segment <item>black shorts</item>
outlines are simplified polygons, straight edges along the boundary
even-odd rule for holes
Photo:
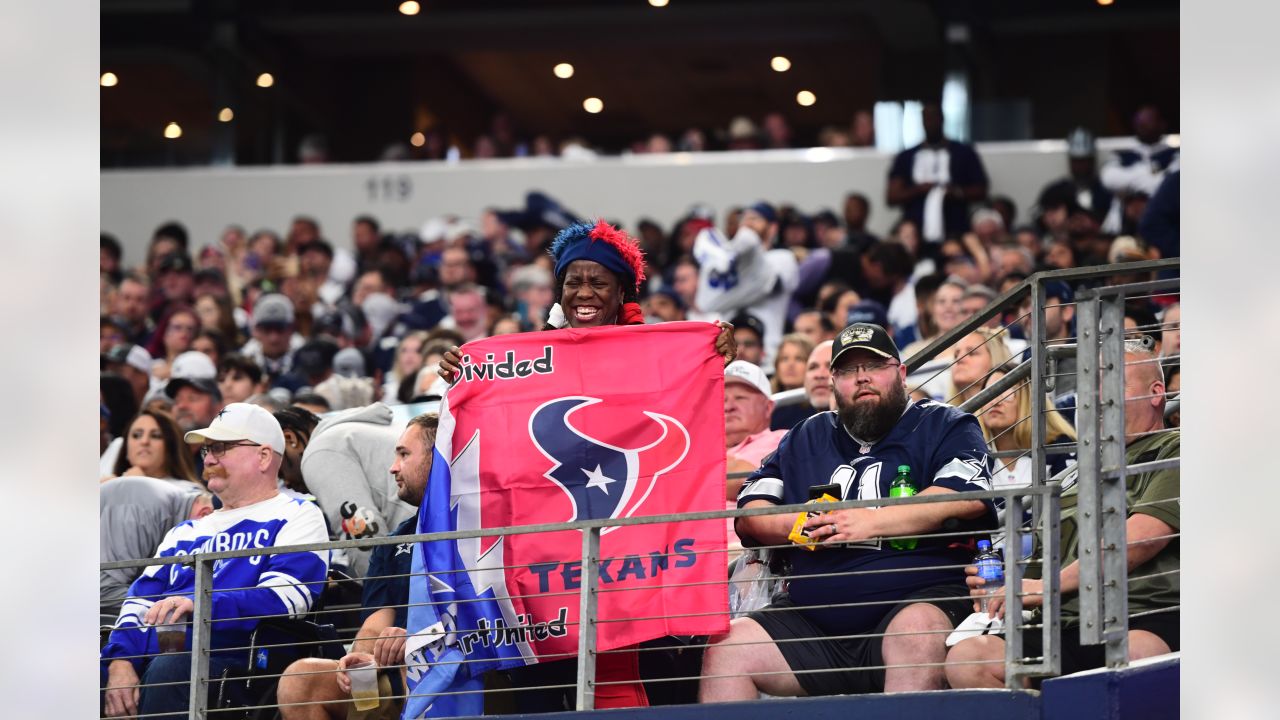
[[[895,616],[908,606],[923,601],[938,607],[948,618],[953,628],[972,612],[972,601],[964,584],[949,583],[919,590],[909,594],[889,610],[874,629],[856,634],[874,634],[870,637],[827,640],[828,633],[813,623],[784,595],[777,596],[766,609],[749,614],[776,641],[808,638],[812,641],[778,642],[777,646],[805,692],[811,696],[883,692],[885,672],[881,648],[884,633]],[[839,672],[800,672],[841,668]],[[954,600],[929,600],[934,598],[954,598]]]
[[[1064,675],[1105,666],[1105,644],[1093,645],[1080,645],[1079,624],[1063,624],[1060,634],[1062,668],[1060,673]],[[1179,611],[1173,610],[1130,618],[1129,630],[1142,630],[1154,634],[1166,643],[1172,651],[1179,651]],[[1043,655],[1042,632],[1040,628],[1023,630],[1023,656],[1036,657]]]

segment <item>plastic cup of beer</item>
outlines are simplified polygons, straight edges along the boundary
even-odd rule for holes
[[[351,694],[356,710],[370,710],[378,707],[379,703],[378,676],[378,666],[373,660],[349,665],[346,670],[351,683]]]
[[[158,625],[155,628],[160,653],[176,653],[181,652],[185,649],[186,633],[185,625],[181,623]]]

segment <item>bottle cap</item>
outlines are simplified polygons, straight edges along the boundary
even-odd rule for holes
[[[977,548],[980,550],[988,550],[991,548],[991,544],[989,540],[977,540]]]
[[[904,474],[910,472],[910,465],[900,465],[897,470],[898,474]]]

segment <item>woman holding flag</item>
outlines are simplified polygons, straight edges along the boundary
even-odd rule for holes
[[[644,279],[644,256],[636,240],[620,229],[600,221],[569,226],[558,234],[550,246],[556,281],[554,289],[555,301],[543,330],[577,329],[644,324],[644,318],[639,302],[639,288]],[[527,688],[568,684],[568,688],[534,691],[524,690],[514,694],[519,712],[541,712],[573,709],[573,686],[577,674],[576,659],[517,667],[509,672],[515,686]],[[597,660],[597,682],[608,684],[596,685],[595,708],[648,706],[649,700],[641,680],[639,652],[600,654]],[[719,332],[715,340],[715,350],[726,366],[737,357],[732,324],[717,320]],[[455,345],[443,356],[438,373],[447,382],[454,383],[461,366],[461,349]]]

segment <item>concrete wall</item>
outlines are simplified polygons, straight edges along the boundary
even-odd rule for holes
[[[858,190],[872,199],[871,230],[884,233],[898,216],[883,205],[885,181],[892,156],[872,150],[818,148],[799,150],[630,156],[583,161],[532,158],[448,163],[428,162],[215,169],[112,170],[101,173],[101,229],[116,236],[124,246],[127,265],[141,264],[152,230],[169,219],[181,220],[191,233],[193,252],[216,239],[224,227],[235,222],[251,231],[267,227],[283,233],[294,214],[307,214],[317,218],[327,239],[339,246],[350,246],[350,224],[354,217],[365,212],[379,218],[386,230],[415,231],[430,217],[451,213],[474,221],[485,207],[522,208],[527,190],[544,190],[581,217],[601,216],[631,224],[647,216],[667,227],[697,202],[708,203],[718,211],[760,199],[794,203],[803,213],[829,207],[839,214],[845,193]],[[1065,142],[1053,140],[978,145],[991,179],[992,193],[1012,196],[1024,221],[1043,184],[1066,173]],[[1114,147],[1118,141],[1103,141],[1099,147]]]

